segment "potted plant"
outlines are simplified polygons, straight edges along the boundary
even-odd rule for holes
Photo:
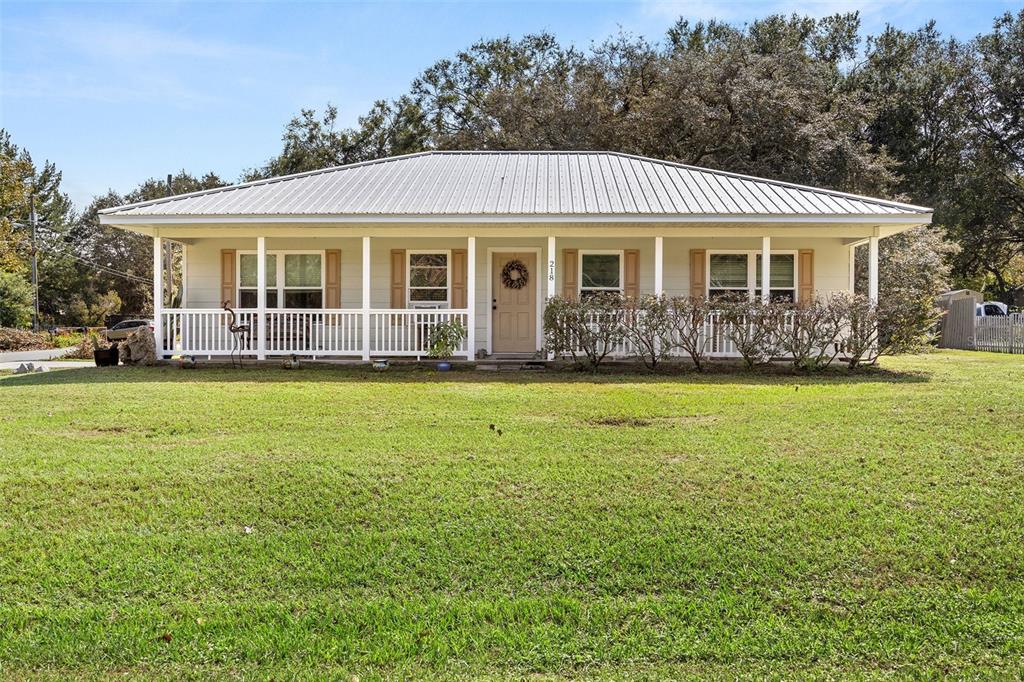
[[[437,324],[431,331],[428,357],[442,360],[436,364],[439,371],[449,371],[452,365],[448,361],[461,346],[467,335],[467,329],[461,321],[453,318]]]
[[[95,332],[91,332],[89,337],[92,344],[94,361],[96,366],[116,366],[119,361],[119,350],[117,344],[112,344],[106,347],[101,346],[99,334]]]

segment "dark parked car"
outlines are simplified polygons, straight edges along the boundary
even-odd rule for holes
[[[154,328],[154,321],[145,319],[130,319],[118,323],[106,331],[106,337],[108,341],[120,341],[125,339],[138,328],[142,326],[148,326],[152,331]]]

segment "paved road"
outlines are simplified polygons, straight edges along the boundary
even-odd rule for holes
[[[44,370],[93,367],[94,363],[87,361],[58,361],[31,361],[35,367],[43,367]],[[0,361],[0,370],[14,370],[24,362],[12,362]]]
[[[34,362],[59,358],[74,350],[74,346],[65,348],[34,351],[8,352],[0,352],[0,364],[14,362],[14,363],[29,362]]]

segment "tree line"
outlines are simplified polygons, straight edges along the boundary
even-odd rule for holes
[[[1007,299],[1024,280],[1024,11],[996,16],[991,30],[968,41],[944,36],[934,22],[912,31],[888,27],[878,35],[864,37],[856,12],[821,18],[774,15],[740,26],[719,22],[677,21],[658,43],[619,33],[586,49],[563,45],[551,33],[483,40],[426,68],[398,98],[377,101],[352,127],[339,126],[337,108],[304,109],[285,126],[280,154],[243,173],[243,181],[434,149],[613,150],[724,170],[900,200],[935,207],[933,227],[883,241],[885,260],[900,266],[883,268],[882,286],[927,295],[952,283],[985,290],[991,298]],[[59,189],[60,172],[47,163],[37,174],[37,192],[50,224],[40,296],[51,320],[86,322],[108,308],[144,311],[152,294],[144,284],[92,269],[82,259],[147,278],[151,275],[148,239],[98,227],[95,212],[103,207],[167,195],[165,182],[151,179],[123,197],[109,192],[77,215]],[[5,172],[0,214],[25,221],[24,188],[8,187],[7,165],[31,166],[31,159],[4,134],[0,141]],[[6,221],[0,262],[5,272],[24,273],[24,234],[11,232]],[[182,192],[225,184],[214,174],[196,177],[183,171],[173,178],[173,191]]]

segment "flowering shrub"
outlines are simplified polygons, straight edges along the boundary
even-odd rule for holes
[[[673,346],[689,356],[697,371],[703,372],[705,367],[704,362],[711,345],[711,338],[706,334],[707,327],[716,309],[713,303],[704,298],[676,297],[671,300],[669,318],[672,329]]]
[[[833,303],[830,299],[822,300],[818,299],[808,303],[793,307],[789,310],[784,323],[779,330],[781,349],[791,357],[794,367],[799,370],[811,371],[823,369],[830,365],[840,351],[839,338],[844,326],[843,307]]]
[[[913,302],[905,304],[893,296],[874,306],[865,296],[839,294],[798,305],[783,301],[764,301],[743,296],[717,298],[713,300],[646,296],[634,301],[614,294],[597,294],[574,301],[555,296],[545,308],[544,327],[547,349],[559,357],[569,357],[577,364],[596,369],[614,349],[624,345],[651,370],[672,355],[688,355],[697,371],[704,371],[714,338],[730,342],[748,369],[786,356],[799,371],[816,371],[826,368],[842,355],[850,369],[876,362],[880,354],[905,351],[910,345],[907,340],[921,338],[919,306]]]
[[[725,297],[716,301],[716,307],[720,309],[722,319],[725,324],[724,334],[734,345],[748,369],[769,362],[782,354],[781,334],[786,314],[790,307],[787,303],[770,301],[766,302],[759,299],[749,300],[745,297]]]
[[[577,364],[595,370],[622,340],[624,335],[623,314],[624,300],[619,294],[599,293],[572,300],[561,297],[555,297],[549,300],[544,312],[544,329],[546,349],[558,357],[569,357]]]
[[[673,326],[673,309],[670,301],[665,297],[646,295],[638,299],[628,298],[625,303],[622,319],[624,337],[636,351],[638,355],[648,369],[655,369],[659,361],[668,357],[673,347],[672,334]]]

